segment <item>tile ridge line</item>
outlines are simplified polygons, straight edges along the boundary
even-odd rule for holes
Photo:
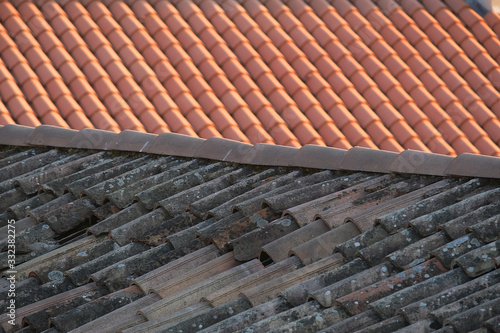
[[[194,158],[201,158],[245,164],[269,166],[295,167],[336,170],[429,175],[440,176],[462,176],[500,179],[500,157],[471,154],[461,154],[455,157],[412,150],[406,150],[400,153],[360,147],[354,147],[347,150],[330,147],[307,145],[300,148],[261,143],[252,145],[224,138],[215,137],[207,139],[198,138],[176,133],[154,134],[128,130],[117,133],[104,130],[86,128],[81,130],[68,129],[47,125],[41,125],[35,128],[14,124],[0,126],[0,145],[15,146],[40,146],[83,149],[126,151]]]

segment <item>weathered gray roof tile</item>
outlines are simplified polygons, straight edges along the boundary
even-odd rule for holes
[[[168,157],[151,160],[143,160],[141,164],[137,167],[120,175],[87,188],[83,192],[83,194],[91,198],[94,203],[103,204],[107,195],[136,182],[140,181],[145,178],[152,176],[160,172],[165,170],[168,164],[173,159]]]
[[[200,200],[214,193],[217,193],[222,190],[229,187],[240,180],[241,178],[245,178],[251,174],[251,170],[247,168],[240,168],[219,177],[198,185],[174,195],[170,196],[162,201],[159,201],[157,205],[162,206],[171,217],[184,212],[189,208],[190,203]]]
[[[443,288],[456,286],[468,282],[469,278],[462,270],[458,269],[443,273],[442,269],[438,268],[435,270],[427,270],[423,280],[419,281],[416,278],[413,283],[405,288],[381,299],[371,302],[370,307],[385,320],[395,315],[398,310],[407,305],[440,292]]]
[[[438,293],[405,306],[397,311],[404,316],[408,322],[412,324],[425,319],[429,314],[431,312],[449,304],[459,300],[476,292],[487,288],[500,282],[500,270],[495,270],[476,279],[473,279],[466,283],[449,288],[446,284],[442,286],[444,290]]]
[[[349,222],[322,234],[293,248],[289,251],[289,255],[293,255],[299,257],[305,265],[321,259],[325,258],[334,253],[335,246],[355,237],[360,233],[357,227],[352,223]]]
[[[75,285],[80,286],[88,282],[91,274],[107,267],[115,263],[147,250],[151,247],[138,243],[131,243],[121,247],[119,247],[100,256],[90,261],[65,271],[64,275],[70,278]]]
[[[489,205],[487,205],[449,221],[440,227],[447,233],[448,237],[449,236],[453,239],[459,238],[466,234],[468,227],[476,221],[480,221],[500,213],[500,201]]]
[[[72,182],[64,186],[64,190],[67,190],[76,196],[82,195],[84,190],[90,187],[122,174],[126,172],[134,169],[145,163],[147,163],[150,157],[146,156],[135,158],[124,156],[124,160],[122,160],[120,164],[120,160],[113,160],[113,165],[97,173],[93,173],[81,179]]]
[[[432,249],[432,254],[440,260],[446,267],[451,268],[453,261],[463,255],[475,249],[484,245],[479,239],[475,238],[473,234],[468,234],[464,236],[456,239],[452,241],[433,250]]]
[[[83,304],[68,311],[55,316],[51,316],[50,323],[60,330],[66,332],[70,331],[110,312],[124,306],[137,300],[143,296],[141,290],[136,286],[132,286],[100,297],[89,302]]]
[[[481,328],[482,323],[499,315],[500,315],[500,296],[487,302],[480,304],[475,307],[463,312],[457,314],[453,316],[446,319],[443,324],[446,325],[452,325],[455,330],[460,333],[470,332],[470,331]]]
[[[305,187],[266,197],[264,203],[276,211],[284,211],[285,209],[309,202],[316,199],[320,198],[343,189],[347,185],[346,178],[332,173],[329,171],[325,171],[331,176],[327,180]],[[354,178],[367,178],[367,174],[357,173],[347,178],[351,179]]]
[[[409,229],[404,229],[397,233],[389,236],[373,244],[358,251],[359,255],[369,263],[372,265],[376,265],[386,256],[393,252],[404,248],[418,241],[422,238],[416,231],[411,228]]]
[[[492,270],[496,268],[496,263],[495,259],[500,255],[500,240],[485,245],[479,248],[473,250],[455,259],[452,263],[452,267],[459,266],[471,277],[476,277]]]
[[[278,218],[280,216],[268,208],[264,208],[249,215],[238,219],[229,224],[220,225],[216,223],[211,226],[217,226],[218,228],[212,230],[212,234],[208,234],[200,232],[200,234],[203,234],[203,238],[212,242],[220,249],[230,249],[232,246],[231,241],[238,238],[243,235],[256,229],[266,225],[270,222]],[[237,216],[238,213],[232,214]]]
[[[352,276],[349,276],[341,280],[335,282],[323,288],[316,290],[309,295],[325,307],[331,307],[337,299],[385,279],[391,276],[395,273],[392,265],[388,263],[382,263],[382,264],[369,268]]]
[[[140,201],[149,209],[153,209],[156,203],[168,197],[205,182],[212,180],[232,171],[234,168],[227,166],[219,162],[191,170],[165,182],[147,189],[135,195],[133,200]]]
[[[343,243],[336,246],[336,250],[340,251],[344,256],[348,260],[353,260],[356,256],[359,251],[364,248],[374,244],[379,241],[389,236],[387,232],[383,227],[379,225],[374,227],[347,241]]]
[[[110,237],[122,246],[133,240],[138,241],[152,245],[158,245],[165,242],[167,238],[167,236],[192,225],[196,224],[200,220],[195,217],[186,213],[170,219],[164,209],[160,208],[139,217],[125,224],[114,229],[110,233]]]
[[[281,261],[288,257],[288,253],[292,248],[316,237],[330,230],[326,224],[321,220],[316,220],[316,221],[296,230],[263,246],[260,255],[261,261],[267,261],[268,258],[275,262]]]
[[[293,216],[299,224],[302,226],[313,221],[318,212],[324,211],[335,206],[361,197],[365,194],[364,189],[368,187],[379,186],[386,186],[390,184],[394,176],[390,175],[378,176],[380,177],[369,176],[368,179],[356,176],[348,177],[344,178],[347,188],[340,190],[306,203],[293,207],[288,208],[284,213]]]
[[[153,293],[145,296],[137,300],[115,310],[79,327],[72,330],[71,333],[84,333],[102,330],[100,331],[123,330],[135,326],[147,320],[143,316],[137,315],[137,311],[142,308],[160,300],[159,296]]]
[[[89,285],[87,285],[66,292],[41,301],[42,305],[34,312],[23,317],[23,325],[28,325],[36,331],[38,332],[49,329],[50,319],[66,312],[109,293],[109,292],[105,286],[96,286],[89,290],[88,288],[84,293],[82,289]],[[67,296],[60,300],[64,294],[73,295],[71,298],[67,297]],[[54,303],[50,302],[53,298],[57,301]],[[37,302],[31,305],[36,306]],[[48,304],[42,304],[44,303],[50,303]]]
[[[92,234],[96,236],[101,235],[99,234],[107,233],[114,229],[119,227],[135,219],[148,213],[149,211],[140,203],[135,203],[123,209],[117,213],[98,223],[92,226],[87,229],[87,234]]]
[[[344,320],[348,318],[348,316],[343,309],[336,307],[333,307],[322,310],[321,312],[314,313],[282,326],[269,332],[276,333],[301,332],[316,332],[319,330],[326,328]]]
[[[401,316],[397,315],[387,319],[380,322],[359,330],[358,333],[367,333],[388,332],[395,332],[407,326],[406,320]]]
[[[6,189],[6,181],[9,180],[14,181],[13,178],[32,172],[37,169],[45,166],[60,159],[64,159],[67,155],[63,152],[57,149],[53,149],[48,151],[37,154],[33,156],[29,156],[26,158],[16,162],[12,164],[7,165],[0,169],[0,188],[4,190]]]
[[[123,188],[108,194],[106,194],[106,199],[112,202],[118,207],[123,209],[131,204],[135,195],[140,192],[179,176],[189,170],[195,169],[204,163],[198,160],[188,161],[176,160],[165,164],[165,171],[155,175],[145,178],[138,182],[133,183]]]
[[[285,216],[271,222],[264,226],[247,233],[231,241],[233,249],[233,254],[236,260],[241,261],[247,261],[259,257],[261,247],[298,229],[299,227],[293,218],[289,216]]]
[[[187,332],[195,327],[197,331],[210,326],[247,310],[251,308],[251,306],[245,298],[241,297],[220,305],[214,308],[208,309],[189,318],[184,317],[179,322],[160,331],[163,332],[168,333]]]
[[[368,327],[377,323],[381,321],[377,314],[371,310],[368,310],[358,315],[348,318],[318,332],[323,333],[334,333],[348,333],[352,332]]]
[[[440,325],[431,319],[424,319],[424,320],[417,322],[413,324],[400,329],[395,332],[400,333],[404,333],[423,332],[456,333],[451,326],[446,326],[440,329]]]
[[[385,278],[371,285],[364,286],[364,287],[337,299],[335,303],[341,305],[349,314],[354,315],[365,311],[372,307],[384,320],[391,317],[389,314],[391,303],[383,303],[386,299],[392,299],[394,295],[402,292],[406,288],[423,283],[423,281],[447,271],[437,260],[430,260],[412,268]],[[386,311],[386,313],[380,313],[378,304],[382,302],[384,306],[390,305],[380,311]]]
[[[396,251],[388,255],[386,259],[402,270],[404,270],[421,263],[429,259],[432,251],[437,248],[446,244],[450,241],[443,231],[422,239],[402,249]]]
[[[333,269],[290,287],[281,292],[280,295],[286,299],[291,304],[295,306],[302,304],[306,302],[310,294],[320,289],[351,276],[359,273],[369,267],[362,259],[358,258]]]
[[[60,209],[51,213],[50,216],[45,217],[44,220],[50,227],[54,231],[59,234],[71,231],[77,228],[82,228],[81,225],[85,223],[90,218],[95,207],[89,199],[85,197],[69,202]]]
[[[142,289],[144,293],[149,293],[154,287],[163,285],[170,279],[174,278],[177,275],[181,275],[218,257],[220,254],[219,250],[213,245],[209,245],[167,264],[149,272],[135,279],[133,283],[137,285]]]
[[[498,330],[500,327],[500,315],[497,315],[489,319],[484,322],[484,326],[488,329],[492,331]]]
[[[222,287],[239,280],[264,268],[258,260],[253,260],[225,271],[214,276],[209,277],[195,284],[181,290],[174,294],[167,296],[160,301],[152,305],[141,310],[141,313],[149,320],[154,319],[179,310],[185,307],[196,303],[203,297]]]
[[[383,225],[386,230],[391,233],[399,229],[412,220],[423,215],[428,214],[452,204],[456,203],[460,197],[469,193],[486,184],[486,182],[478,179],[471,180],[462,184],[455,180],[449,179],[445,179],[427,187],[428,191],[426,195],[428,198],[410,206],[402,208],[393,212],[387,214],[378,218],[376,223]]]
[[[78,153],[70,155],[46,166],[39,169],[35,172],[31,172],[25,175],[16,178],[14,184],[20,186],[26,194],[33,194],[37,192],[42,185],[55,179],[63,177],[71,174],[80,171],[85,163],[91,163],[103,157],[103,153],[90,154],[87,152],[78,152]]]
[[[214,208],[209,211],[209,215],[220,218],[229,214],[234,211],[235,205],[245,202],[250,199],[251,206],[260,208],[262,201],[268,193],[278,188],[285,186],[289,183],[302,176],[302,172],[297,170],[269,177],[258,183],[253,189],[243,193]],[[258,197],[258,200],[254,199]]]
[[[133,279],[162,265],[166,263],[165,261],[178,259],[178,257],[183,255],[183,253],[172,259],[169,254],[173,249],[170,243],[164,243],[163,245],[157,246],[111,265],[90,275],[93,281],[99,284],[105,284],[111,291],[115,291],[127,287]]]
[[[227,332],[240,330],[262,320],[273,316],[290,309],[290,305],[282,298],[278,298],[249,309],[219,322],[207,328],[201,330],[199,333],[222,332]]]
[[[18,220],[26,217],[27,213],[31,210],[41,206],[56,198],[55,194],[49,193],[45,193],[41,193],[31,197],[24,201],[22,201],[10,206],[8,209],[9,211],[13,212]]]
[[[429,214],[424,215],[411,221],[410,225],[416,229],[422,236],[427,236],[435,232],[439,227],[452,219],[462,216],[483,206],[497,202],[500,198],[500,189],[493,189],[476,195],[459,202],[447,206]],[[460,199],[460,196],[456,197]]]
[[[445,320],[456,315],[464,312],[477,306],[499,298],[500,296],[500,284],[496,283],[488,287],[489,288],[482,289],[459,299],[453,302],[443,306],[435,310],[430,313],[430,317],[431,317],[440,324],[443,325]]]
[[[255,322],[251,325],[241,330],[242,333],[266,333],[272,330],[280,327],[287,324],[288,322],[295,321],[306,316],[313,314],[320,311],[320,306],[317,302],[313,301],[292,308],[288,310],[283,311],[271,317],[267,317],[257,322]]]
[[[32,327],[41,331],[48,328],[48,320],[49,316],[48,313],[58,311],[60,308],[61,313],[75,306],[82,304],[87,301],[101,296],[107,292],[105,287],[98,287],[94,282],[81,287],[73,289],[67,291],[31,304],[16,309],[16,313],[15,326],[13,327],[8,323],[9,317],[5,314],[0,315],[0,324],[2,328],[8,332],[20,328],[22,321],[31,316],[37,315],[36,322],[38,325]],[[29,324],[35,324],[34,321]],[[40,320],[37,319],[41,316]]]
[[[203,218],[207,218],[209,211],[219,206],[221,206],[225,203],[251,190],[256,187],[268,178],[273,177],[281,171],[276,168],[272,168],[257,173],[257,174],[241,179],[236,183],[221,190],[213,193],[201,199],[192,201],[189,205],[189,210],[196,215]],[[225,212],[219,211],[216,217],[221,218],[227,211]],[[232,208],[228,206],[228,211]],[[214,212],[211,213],[215,216]]]
[[[494,242],[500,234],[500,214],[492,217],[475,224],[468,228],[473,235],[481,240],[485,243]]]

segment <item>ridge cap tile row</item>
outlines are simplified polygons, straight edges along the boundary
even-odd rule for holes
[[[124,151],[209,159],[243,164],[337,170],[389,173],[410,173],[424,175],[447,176],[462,176],[492,178],[500,178],[500,158],[491,156],[464,153],[455,157],[433,153],[422,152],[408,149],[400,153],[354,146],[348,150],[314,145],[305,145],[300,148],[261,143],[253,145],[224,138],[214,137],[207,139],[197,138],[175,133],[154,134],[128,130],[118,133],[95,129],[83,129],[79,131],[48,125],[41,125],[35,128],[19,125],[9,124],[0,127],[0,144],[16,146],[42,146],[68,148]]]

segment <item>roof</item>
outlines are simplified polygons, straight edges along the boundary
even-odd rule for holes
[[[455,332],[499,330],[500,274],[498,267],[500,252],[500,158],[469,154],[454,157],[415,151],[398,153],[356,147],[346,150],[309,145],[299,148],[261,144],[251,145],[218,137],[205,140],[173,133],[157,135],[131,131],[116,133],[85,129],[78,131],[47,126],[32,128],[11,124],[0,128],[0,216],[2,235],[7,235],[8,221],[15,220],[16,273],[8,267],[8,238],[0,239],[2,312],[10,300],[7,273],[16,275],[16,326],[9,325],[7,313],[0,314],[0,326],[6,331],[85,332],[119,331],[128,332],[291,332],[393,332],[438,331]]]
[[[116,132],[131,130],[152,133],[174,132],[202,138],[222,137],[253,144],[272,143],[294,147],[312,144],[348,149],[356,146],[398,152],[409,149],[455,156],[464,153],[500,156],[500,134],[499,49],[500,16],[493,12],[478,14],[463,0],[426,1],[354,0],[216,1],[61,1],[20,1],[0,1],[0,124],[17,124],[34,127],[43,124],[75,129],[94,128]]]

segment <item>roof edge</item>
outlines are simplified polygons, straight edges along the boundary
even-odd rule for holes
[[[430,175],[439,176],[462,176],[492,178],[500,179],[500,158],[482,155],[462,154],[456,157],[410,150],[406,150],[400,153],[357,147],[346,150],[335,148],[311,145],[305,145],[299,149],[285,146],[260,144],[253,145],[223,138],[202,139],[174,133],[165,133],[160,135],[131,131],[117,133],[94,129],[83,129],[79,131],[46,125],[42,125],[35,128],[11,124],[0,127],[0,145],[16,146],[51,147],[142,152],[162,155],[201,158],[245,164],[256,165],[311,168],[318,169]]]

